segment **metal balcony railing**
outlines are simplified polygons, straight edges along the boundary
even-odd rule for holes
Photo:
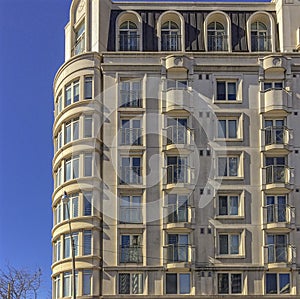
[[[139,206],[135,207],[120,207],[120,215],[119,215],[121,224],[122,223],[141,223],[143,222],[142,217],[142,208]]]
[[[133,245],[131,246],[121,246],[120,249],[120,263],[141,263],[143,262],[142,251],[142,247],[138,245]]]
[[[190,245],[171,244],[168,244],[167,248],[168,256],[168,261],[169,263],[180,262],[188,262],[189,260],[189,251]]]
[[[294,222],[295,212],[295,208],[290,206],[286,204],[271,204],[264,207],[264,223],[290,223],[290,224]]]
[[[85,50],[85,34],[82,34],[78,39],[75,44],[73,50],[73,55],[77,55],[83,53]]]
[[[288,143],[288,139],[289,131],[286,127],[278,127],[274,126],[272,127],[268,127],[264,129],[265,135],[265,145],[280,144],[286,144]]]
[[[139,35],[135,34],[120,34],[119,37],[119,51],[139,51],[139,43],[140,39]]]
[[[142,145],[142,129],[140,128],[125,128],[121,129],[121,142],[120,140],[121,145]]]
[[[164,51],[181,51],[181,36],[177,34],[170,34],[162,33],[161,40],[161,50]]]
[[[168,223],[174,223],[187,222],[188,220],[188,209],[187,205],[177,206],[179,205],[172,204],[174,205],[169,205],[167,206],[168,212]]]
[[[255,35],[251,35],[251,51],[257,52],[258,51],[271,51],[271,36]]]
[[[166,128],[167,134],[167,143],[168,145],[173,144],[188,144],[188,130],[186,127],[182,126],[170,126]]]
[[[179,165],[168,165],[167,168],[167,184],[184,183],[189,183],[189,172],[190,168],[187,166],[183,165],[177,166]]]
[[[209,35],[208,38],[208,51],[227,51],[228,49],[228,36],[226,35]]]
[[[296,253],[295,246],[289,244],[287,245],[283,245],[271,244],[265,246],[265,254],[266,262],[269,263],[286,263],[291,264],[295,262]]]
[[[136,90],[129,90],[131,91],[126,90],[122,90],[120,91],[121,99],[121,107],[125,107],[140,108],[142,107],[142,100],[140,96],[140,91]]]
[[[267,184],[278,183],[287,183],[288,181],[288,172],[289,168],[287,166],[281,165],[268,165],[270,166],[266,166],[266,182]]]
[[[128,166],[122,166],[121,169],[121,174],[120,183],[123,184],[141,184],[142,182],[142,168],[139,166],[132,166],[134,167]]]

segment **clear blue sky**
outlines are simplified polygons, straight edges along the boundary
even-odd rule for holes
[[[51,283],[51,237],[52,217],[51,208],[52,180],[51,176],[52,146],[53,99],[52,90],[52,84],[55,73],[64,60],[64,27],[68,20],[69,7],[72,0],[0,0],[0,107],[1,111],[0,128],[0,269],[8,262],[17,267],[26,267],[30,269],[42,267],[44,282],[40,292],[39,299],[50,299]]]

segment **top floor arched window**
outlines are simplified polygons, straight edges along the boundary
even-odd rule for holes
[[[122,51],[138,51],[139,49],[139,41],[138,28],[136,24],[134,22],[130,21],[125,21],[120,25],[119,30],[119,50]]]
[[[225,29],[223,25],[219,22],[214,22],[210,23],[207,27],[207,36],[208,40],[207,41],[207,45],[208,51],[226,51],[228,48],[227,40],[227,36],[225,33]]]
[[[257,21],[251,24],[251,51],[270,51],[271,47],[271,43],[270,38],[271,38],[268,33],[268,29],[266,25],[259,21]]]
[[[181,43],[180,28],[175,22],[171,21],[167,21],[161,25],[161,50],[164,51],[180,51],[181,49]]]

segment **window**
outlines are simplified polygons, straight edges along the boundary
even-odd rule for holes
[[[61,242],[62,241],[58,240],[54,242],[54,262],[59,261],[61,258]]]
[[[208,37],[207,45],[208,51],[225,51],[228,49],[227,42],[227,37],[225,34],[225,29],[223,25],[221,23],[217,22],[213,22],[208,25],[207,30],[207,39]]]
[[[188,87],[188,82],[187,80],[179,79],[168,79],[167,82],[167,90],[172,89],[187,89]]]
[[[239,211],[240,209],[240,196],[238,195],[219,195],[218,198],[218,215],[221,216],[237,216],[241,213]]]
[[[93,156],[92,158],[92,153],[85,153],[84,156],[84,174],[85,178],[87,176],[92,176],[93,171],[92,170],[93,167],[92,166]]]
[[[235,255],[240,254],[240,244],[241,238],[240,233],[230,233],[226,234],[221,233],[223,234],[219,234],[219,254],[222,255]]]
[[[179,35],[180,31],[179,27],[175,22],[171,21],[166,21],[161,27],[161,51],[180,51],[181,49],[181,36]]]
[[[121,144],[124,145],[142,145],[142,137],[141,120],[137,119],[122,119],[121,122],[122,127],[121,130]]]
[[[242,292],[242,274],[238,273],[218,273],[218,294],[241,294]]]
[[[224,81],[218,80],[217,83],[217,87],[216,100],[219,101],[237,101],[237,82],[235,81]]]
[[[61,218],[62,204],[58,204],[55,209],[55,224],[57,224],[61,222]]]
[[[92,231],[90,230],[85,230],[83,233],[83,255],[91,255],[92,251],[91,253],[92,245]]]
[[[92,99],[93,91],[92,93],[93,81],[93,77],[89,76],[84,78],[84,99]]]
[[[92,192],[84,192],[83,195],[83,216],[91,216],[92,214]]]
[[[125,21],[120,25],[119,32],[119,50],[122,51],[138,51],[139,49],[139,40],[138,29],[136,24],[130,21]]]
[[[142,246],[141,248],[142,240],[142,235],[121,235],[121,247],[120,262],[123,263],[142,263]]]
[[[79,80],[77,80],[73,82],[65,87],[65,107],[79,101]]]
[[[288,220],[287,217],[287,211],[289,210],[289,206],[287,204],[287,200],[285,195],[270,195],[266,196],[266,208],[265,206],[267,213],[267,223],[270,223],[285,222]]]
[[[142,213],[141,196],[122,196],[120,200],[120,212],[119,214],[121,223],[142,223]]]
[[[255,52],[260,51],[271,51],[271,39],[269,35],[268,34],[268,29],[266,25],[263,23],[258,21],[251,24],[251,51]]]
[[[237,139],[238,137],[239,122],[238,119],[235,119],[227,118],[225,119],[218,119],[218,124],[217,137],[220,138],[233,139]]]
[[[71,158],[70,158],[65,161],[65,181],[72,180],[70,179],[75,179],[79,177],[79,156],[75,156]]]
[[[62,135],[62,131],[61,129],[58,133],[56,140],[56,150],[59,150],[63,145]]]
[[[65,220],[69,219],[68,210],[70,214],[70,218],[73,218],[78,217],[78,195],[77,193],[75,194],[71,194],[69,197],[69,201],[65,204],[63,204],[64,216],[64,220]]]
[[[187,144],[187,119],[185,118],[168,118],[167,121],[167,144]]]
[[[167,198],[168,204],[168,222],[170,223],[187,222],[188,220],[188,199],[186,195],[173,194],[169,194]]]
[[[55,277],[54,278],[54,299],[57,299],[61,297],[60,284],[60,275],[59,275]]]
[[[65,272],[63,275],[63,297],[71,297],[72,291],[72,273],[70,272]],[[78,274],[76,270],[75,275],[75,282],[76,296],[78,293]]]
[[[60,166],[57,170],[55,174],[55,181],[56,185],[54,186],[58,187],[63,183],[62,172],[62,167]]]
[[[63,104],[62,93],[60,92],[57,98],[56,109],[57,115],[61,112],[63,108]]]
[[[72,141],[77,140],[79,137],[79,118],[76,118],[66,123],[65,130],[65,144]]]
[[[75,31],[75,36],[74,51],[74,55],[77,55],[83,53],[85,50],[85,22],[83,21],[77,28]]]
[[[167,158],[167,184],[182,183],[188,183],[188,174],[187,157],[170,156],[168,157]]]
[[[71,247],[71,239],[70,234],[66,234],[65,236],[64,234],[64,258],[68,258],[72,256]],[[74,233],[72,234],[74,245],[74,255],[77,256],[78,256],[78,250],[79,246],[78,241],[78,233]]]
[[[123,81],[121,82],[120,91],[121,103],[121,107],[129,107],[138,108],[142,107],[141,93],[140,88],[141,90],[141,82],[136,80],[133,80],[129,81]]]
[[[286,234],[267,234],[266,239],[266,243],[268,258],[268,263],[279,263],[281,262],[286,263],[288,260],[288,243],[287,245],[288,239],[288,235]]]
[[[93,120],[92,116],[85,116],[84,119],[84,138],[88,138],[92,137],[93,125]]]
[[[187,234],[168,234],[168,261],[172,263],[175,262],[187,262],[189,259],[189,253],[188,255],[189,245],[188,246],[189,235]]]
[[[274,89],[279,90],[283,89],[283,82],[281,81],[265,81],[264,84],[263,89],[264,87],[264,91],[269,91],[267,90]]]
[[[91,295],[92,293],[92,270],[83,270],[83,295]]]
[[[287,141],[289,132],[285,126],[285,119],[266,119],[264,123],[265,123],[265,129],[264,127],[265,137],[265,145],[278,144],[285,144]]]
[[[190,273],[167,273],[166,276],[166,294],[189,294],[190,292]]]
[[[121,184],[141,184],[142,182],[142,177],[141,158],[139,157],[122,157],[121,176]]]
[[[266,164],[266,182],[267,184],[274,183],[284,183],[287,177],[286,172],[287,168],[285,164],[286,164],[286,158],[287,157],[284,156],[280,157],[267,157],[265,158]]]
[[[218,157],[218,176],[231,177],[235,177],[239,176],[239,157],[232,156],[229,156],[225,157]]]
[[[289,294],[290,292],[290,274],[288,273],[266,273],[266,280],[265,278],[266,284],[266,294]]]
[[[120,273],[119,276],[119,294],[143,294],[143,274],[141,273]]]

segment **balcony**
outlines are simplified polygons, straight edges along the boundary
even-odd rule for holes
[[[265,263],[268,267],[269,268],[285,268],[295,264],[296,256],[296,250],[295,246],[288,244],[290,245],[285,245],[269,244],[271,245],[266,245],[264,248],[264,253]]]
[[[163,112],[169,112],[173,111],[180,112],[192,113],[193,111],[192,102],[193,98],[192,97],[192,93],[188,91],[189,90],[185,88],[179,89],[181,88],[171,88],[166,91],[163,92],[162,104],[162,108]]]
[[[174,153],[178,153],[179,152],[183,154],[189,154],[193,149],[194,140],[193,139],[193,131],[190,129],[183,126],[170,126],[163,130],[165,131],[163,142],[164,150]]]
[[[265,72],[267,73],[276,72],[277,74],[280,73],[284,74],[284,72],[288,70],[290,66],[290,58],[289,58],[282,56],[275,55],[271,55],[262,59],[262,66]]]
[[[142,251],[142,247],[138,245],[133,245],[131,246],[121,246],[120,249],[120,263],[142,263],[143,261]]]
[[[136,34],[122,34],[120,35],[119,36],[119,51],[139,51],[139,49],[140,37]]]
[[[142,184],[142,167],[138,166],[122,166],[121,169],[121,175],[120,182],[121,186],[122,184],[138,185]]]
[[[168,269],[183,268],[190,268],[192,263],[194,252],[194,248],[190,245],[182,244],[184,245],[178,244],[169,244],[165,246],[164,247],[164,260]]]
[[[223,35],[208,35],[208,42],[207,47],[208,51],[228,51],[228,37],[229,36],[221,34]]]
[[[185,188],[189,190],[194,188],[193,175],[194,177],[194,169],[188,166],[184,165],[169,165],[165,168],[166,170],[166,174],[164,177],[164,187],[165,189],[174,188]]]
[[[285,204],[269,204],[271,205],[264,206],[263,209],[263,223],[264,229],[270,230],[271,231],[286,232],[293,228],[293,227],[295,223],[295,208]]]
[[[190,231],[195,228],[194,227],[194,223],[193,209],[189,206],[185,204],[181,206],[179,206],[175,204],[170,204],[165,207],[166,219],[167,223],[164,224],[164,228],[169,231],[180,231],[185,232]]]
[[[133,207],[127,207],[121,206],[120,209],[120,216],[119,214],[120,223],[125,224],[141,224],[143,221],[142,212],[142,208],[141,206]]]
[[[141,146],[143,145],[142,138],[142,129],[140,128],[124,128],[120,130],[120,145],[125,146]]]
[[[292,103],[291,93],[289,92],[285,89],[278,89],[272,88],[265,91],[261,92],[261,107],[260,112],[263,113],[281,113],[285,115],[290,111]]]
[[[282,155],[286,154],[290,151],[291,145],[291,132],[288,128],[284,127],[278,127],[272,126],[274,127],[268,127],[262,130],[263,133],[262,138],[262,142],[263,146],[262,149],[263,151],[267,151],[271,153]]]
[[[289,168],[288,166],[282,165],[270,165],[263,168],[262,179],[263,177],[263,189],[277,192],[284,192],[288,191],[292,188],[293,182],[293,169]]]
[[[181,51],[181,36],[177,34],[167,34],[162,33],[161,40],[161,51]]]
[[[121,99],[120,108],[142,108],[142,99],[140,95],[140,91],[138,90],[122,90],[121,89],[120,94]]]

